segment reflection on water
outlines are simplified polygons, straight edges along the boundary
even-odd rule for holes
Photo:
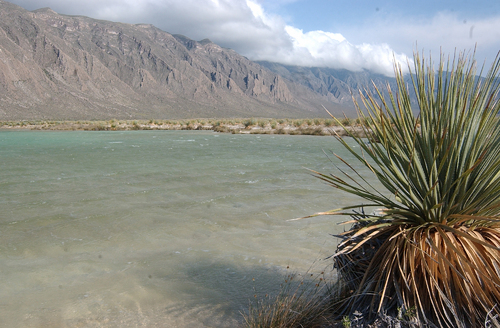
[[[0,131],[0,276],[0,327],[108,327],[148,326],[163,327],[233,327],[241,321],[240,312],[246,310],[253,295],[269,293],[278,289],[286,266],[303,273],[316,260],[328,256],[335,248],[336,240],[328,235],[345,228],[337,225],[343,218],[323,217],[298,221],[287,220],[352,203],[350,196],[341,194],[312,177],[304,167],[328,172],[334,169],[323,150],[333,150],[346,156],[332,137],[215,134],[211,132],[164,131],[92,132],[58,132]],[[321,270],[329,264],[323,261]]]

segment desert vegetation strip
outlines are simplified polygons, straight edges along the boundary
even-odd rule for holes
[[[311,135],[328,136],[338,134],[343,137],[348,134],[341,125],[347,126],[347,130],[363,138],[365,133],[358,119],[345,118],[339,119],[326,119],[322,118],[308,119],[280,119],[248,118],[238,119],[200,119],[178,120],[120,120],[114,119],[106,121],[0,121],[0,129],[58,130],[103,131],[148,130],[212,130],[216,132],[239,134],[274,134],[297,135]]]

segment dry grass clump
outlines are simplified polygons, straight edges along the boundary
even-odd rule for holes
[[[267,295],[262,299],[258,300],[250,306],[249,312],[243,315],[245,322],[245,327],[250,328],[291,328],[308,327],[312,328],[329,327],[333,327],[336,321],[332,315],[333,302],[329,296],[331,293],[331,286],[326,282],[331,280],[325,278],[325,272],[318,273],[320,274],[307,273],[303,275],[296,273],[287,274],[278,294],[274,296]]]

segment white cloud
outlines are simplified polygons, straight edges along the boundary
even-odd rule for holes
[[[266,14],[261,6],[254,1],[246,0],[246,4],[250,10],[252,16],[247,19],[231,25],[229,29],[224,30],[221,25],[213,27],[219,31],[214,31],[211,38],[216,42],[234,49],[254,60],[265,60],[278,62],[291,65],[314,66],[327,67],[357,71],[365,69],[387,75],[393,75],[393,59],[395,58],[406,66],[406,54],[394,54],[387,44],[369,44],[365,43],[357,46],[348,42],[342,34],[322,31],[312,31],[306,33],[292,26],[286,25],[281,17]]]
[[[394,54],[392,42],[365,38],[357,44],[349,40],[340,33],[325,31],[316,31],[304,32],[285,23],[283,17],[267,13],[256,0],[89,0],[85,1],[73,0],[11,0],[30,9],[47,6],[62,14],[79,14],[101,19],[133,23],[150,23],[170,33],[181,34],[196,40],[208,38],[224,47],[231,48],[253,60],[268,60],[293,65],[320,66],[359,71],[365,69],[391,76],[393,71],[392,64],[394,57],[406,65],[405,47],[401,47],[398,53]],[[482,31],[483,27],[476,25],[474,33]],[[408,37],[400,43],[413,42],[413,38],[408,41]],[[281,0],[286,2],[291,0]]]
[[[372,44],[364,43],[360,45],[354,45],[348,42],[346,38],[341,34],[321,31],[312,31],[305,33],[303,31],[291,26],[286,26],[285,30],[291,39],[294,47],[286,53],[282,53],[282,62],[289,64],[294,64],[304,66],[317,66],[358,71],[365,69],[378,73],[389,75],[393,75],[393,63],[394,59],[406,68],[407,58],[405,54],[395,54],[388,44]]]
[[[401,51],[408,48],[410,43],[414,50],[423,51],[427,57],[430,52],[435,61],[439,59],[439,53],[452,56],[456,52],[470,52],[471,56],[473,51],[477,47],[475,57],[481,65],[486,59],[486,65],[489,66],[500,49],[500,16],[494,16],[480,19],[476,18],[466,20],[459,18],[456,13],[440,12],[425,20],[402,19],[397,17],[391,17],[384,21],[374,22],[369,22],[371,29],[364,25],[352,31],[351,35],[355,40],[366,39],[373,40],[373,42],[389,42],[396,51]]]

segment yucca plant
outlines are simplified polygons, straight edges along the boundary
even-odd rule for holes
[[[374,313],[402,309],[416,309],[418,319],[425,324],[452,327],[483,326],[490,316],[498,315],[500,299],[500,169],[499,78],[500,60],[498,56],[489,71],[477,73],[475,59],[462,54],[446,61],[442,55],[436,70],[417,53],[414,57],[414,66],[409,65],[410,75],[404,75],[400,66],[395,65],[397,91],[393,91],[388,85],[385,93],[375,87],[375,92],[360,92],[366,111],[362,111],[355,101],[359,117],[370,137],[368,142],[346,131],[360,147],[353,148],[342,138],[336,137],[349,152],[373,173],[387,190],[377,190],[346,161],[339,157],[346,169],[340,169],[338,174],[316,173],[318,177],[334,187],[362,198],[364,203],[318,214],[351,214],[350,210],[361,207],[368,212],[371,206],[383,209],[376,214],[358,213],[352,229],[346,232],[333,258],[346,287],[346,298],[341,308],[346,312],[358,310]],[[412,105],[410,89],[415,92],[418,105]]]

